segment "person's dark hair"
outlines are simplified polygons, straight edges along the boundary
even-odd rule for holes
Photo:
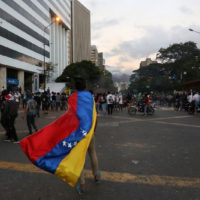
[[[78,77],[73,79],[76,81],[75,82],[75,87],[78,91],[82,91],[86,89],[86,80],[84,78]]]
[[[27,98],[30,99],[32,99],[32,93],[30,92],[27,93]]]
[[[10,93],[9,92],[9,91],[5,89],[5,90],[2,91],[2,96],[4,96]]]

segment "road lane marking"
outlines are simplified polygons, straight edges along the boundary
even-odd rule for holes
[[[186,115],[188,116],[178,116],[168,117],[158,118],[148,119],[148,121],[160,120],[171,119],[180,119],[185,118],[189,118],[193,117],[191,116]]]
[[[114,118],[121,119],[126,120],[124,119],[131,121],[152,121],[159,120],[174,119],[178,119],[187,118],[191,118],[192,116],[187,115],[185,116],[177,116],[165,117],[155,118],[149,119],[145,117],[141,119],[142,118],[137,118],[133,116],[131,117],[126,117],[114,116],[110,117],[110,119]]]
[[[149,185],[154,186],[162,186],[177,187],[184,188],[182,187],[191,188],[196,188],[200,189],[200,178],[177,177],[168,176],[148,175],[135,175],[128,173],[111,172],[105,171],[101,171],[102,175],[102,180],[105,181],[121,183],[133,183]],[[47,172],[43,171],[31,164],[25,164],[13,162],[10,162],[0,161],[0,169],[18,171],[24,172],[35,173],[50,174]],[[86,178],[91,179],[93,179],[93,176],[91,170],[84,170]]]
[[[107,123],[98,122],[98,127],[118,127],[119,126],[119,122],[105,122]]]
[[[196,128],[200,128],[200,126],[196,125],[187,124],[179,123],[174,123],[159,121],[152,121],[155,123],[162,124],[171,125],[178,126],[187,127]]]

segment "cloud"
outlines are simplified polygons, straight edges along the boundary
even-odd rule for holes
[[[183,42],[190,41],[198,42],[199,40],[199,35],[195,35],[188,31],[188,27],[175,26],[170,29],[166,29],[161,26],[154,26],[150,27],[143,27],[143,28],[145,32],[144,36],[138,39],[126,41],[124,41],[114,48],[109,52],[105,53],[105,56],[110,57],[119,55],[122,59],[123,56],[128,61],[128,57],[134,59],[140,59],[145,57],[149,57],[152,54],[154,54],[158,52],[160,48],[167,48],[170,44]]]
[[[110,27],[116,25],[120,24],[119,23],[119,20],[113,19],[109,19],[111,20],[101,20],[103,21],[93,23],[92,28],[93,26],[93,30],[98,30],[104,28]]]
[[[122,73],[131,74],[131,72],[139,67],[139,63],[144,60],[148,57],[155,59],[156,55],[160,48],[166,48],[175,43],[183,43],[188,41],[192,41],[199,44],[200,40],[200,35],[194,32],[187,31],[189,27],[195,30],[200,30],[200,27],[195,26],[187,27],[176,26],[169,28],[171,29],[166,29],[161,26],[156,26],[158,27],[152,26],[154,27],[142,27],[145,33],[142,37],[134,40],[123,41],[110,51],[103,53],[107,63],[109,63],[108,70],[114,73]]]
[[[192,15],[193,13],[193,11],[189,8],[183,5],[184,6],[182,6],[178,9],[183,13],[188,15]]]

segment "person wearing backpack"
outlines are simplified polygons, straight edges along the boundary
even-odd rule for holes
[[[35,124],[35,119],[37,112],[37,104],[35,100],[33,98],[31,93],[27,95],[28,99],[25,111],[25,114],[24,114],[27,120],[27,124],[29,131],[30,136],[32,133],[32,126],[35,130],[35,132],[37,132],[37,128]]]
[[[108,94],[106,98],[108,107],[108,115],[112,115],[113,108],[114,98],[113,100],[113,96],[109,91]]]

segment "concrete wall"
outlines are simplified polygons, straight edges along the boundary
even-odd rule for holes
[[[76,62],[84,60],[90,60],[90,55],[91,49],[90,51],[91,41],[91,34],[90,15],[90,11],[85,7],[77,0],[72,0],[72,46],[71,50],[72,54],[72,62]]]
[[[6,79],[7,77],[7,71],[5,66],[0,66],[0,92],[2,89],[6,89],[7,87]]]
[[[19,83],[18,87],[21,87],[22,94],[24,91],[24,71],[20,70],[22,71],[18,71],[18,77]]]

